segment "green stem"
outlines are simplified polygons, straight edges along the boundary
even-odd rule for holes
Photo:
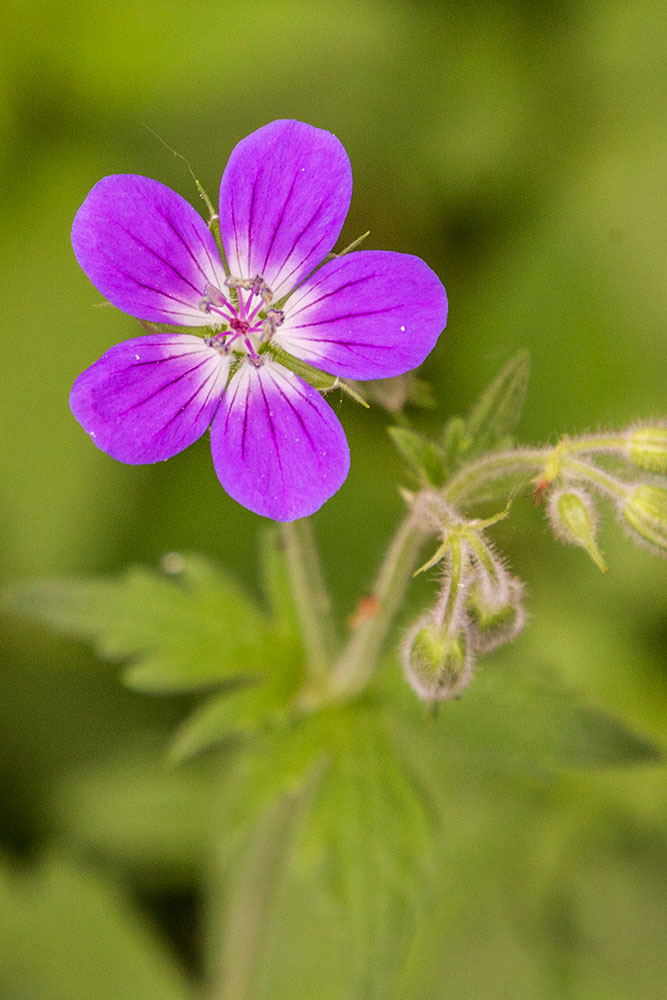
[[[225,899],[216,898],[217,905],[223,912],[213,913],[212,933],[221,932],[222,940],[211,942],[216,959],[212,971],[214,982],[210,1000],[252,1000],[257,994],[257,986],[262,963],[265,958],[273,913],[286,867],[286,861],[293,839],[300,803],[298,796],[284,796],[262,817],[253,832],[244,855],[238,866],[227,863],[221,871],[214,873],[226,886]]]
[[[400,525],[385,556],[372,595],[376,602],[376,613],[364,621],[353,631],[331,675],[330,690],[335,697],[351,697],[364,689],[374,671],[386,637],[412,576],[416,559],[425,537],[424,530],[416,513],[411,512]]]
[[[612,497],[623,500],[628,496],[628,488],[626,484],[616,479],[603,470],[586,462],[568,456],[563,461],[563,468],[573,473],[578,477],[590,482]]]
[[[597,435],[585,436],[572,440],[563,441],[562,445],[563,453],[568,455],[595,451],[611,451],[616,452],[621,451],[627,453],[630,443],[627,436],[616,435]]]
[[[532,472],[536,473],[542,470],[553,449],[518,449],[510,451],[493,453],[462,467],[442,489],[442,496],[456,506],[475,500],[480,487],[496,480],[500,480],[519,473],[522,479]]]
[[[293,522],[283,523],[281,527],[286,549],[287,562],[291,585],[300,621],[310,679],[317,685],[325,680],[338,648],[338,643],[331,614],[331,603],[320,566],[312,525],[309,519],[305,518]]]
[[[443,618],[443,623],[448,633],[452,630],[455,622],[455,614],[459,599],[459,590],[462,580],[462,570],[463,564],[461,540],[459,536],[453,534],[449,542],[450,557],[450,578]]]

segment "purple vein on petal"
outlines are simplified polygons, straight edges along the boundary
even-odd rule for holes
[[[169,361],[176,360],[180,358],[203,353],[209,354],[209,350],[205,346],[201,348],[195,347],[191,350],[184,350],[180,351],[176,354],[160,358],[156,358],[152,360],[132,362],[130,365],[118,370],[119,371],[138,367],[159,365]],[[168,343],[160,346],[170,346]]]
[[[245,445],[248,426],[248,419],[249,391],[249,387],[246,387],[246,392],[244,402],[243,428],[242,437],[242,458],[245,459]]]
[[[266,413],[266,417],[270,428],[272,440],[280,473],[283,486],[283,490],[285,487],[285,482],[280,453],[276,437],[275,427],[271,418],[269,405],[266,396],[263,384],[262,385],[261,376],[258,380],[263,400]]]
[[[300,329],[306,329],[345,320],[354,319],[365,318],[390,312],[395,311],[396,307],[392,306],[373,310],[369,310],[358,313],[351,313],[338,316],[323,318],[319,318],[310,323],[296,324],[290,324],[289,331]],[[318,338],[308,338],[314,340]]]
[[[286,266],[292,254],[298,245],[302,238],[314,223],[321,213],[325,203],[321,202],[318,208],[312,217],[293,242],[291,248],[280,267],[279,272]],[[307,259],[315,254],[318,246],[329,236],[325,233],[320,238],[306,253],[301,259],[297,265],[295,265],[287,275],[281,278],[281,284],[286,284],[295,272],[301,268]]]
[[[233,190],[230,199],[230,204],[234,236],[236,251],[236,259],[237,267],[241,267],[238,233],[236,218],[234,198]]]
[[[224,433],[226,434],[228,430],[229,422],[237,397],[242,386],[242,379],[235,376],[232,381],[236,380],[236,385],[232,399],[229,403],[225,423]],[[247,398],[247,392],[246,394],[246,400]]]
[[[145,243],[134,234],[125,228],[120,222],[114,223],[134,242],[157,258],[179,278],[182,282],[190,287],[200,296],[201,290],[199,289],[176,268],[172,263],[167,260],[156,250]]]
[[[174,234],[184,247],[196,267],[202,276],[205,282],[205,285],[211,283],[215,277],[215,273],[210,275],[206,275],[199,261],[193,252],[189,244],[167,216],[163,216],[164,220]]]
[[[166,389],[180,381],[188,375],[200,368],[211,359],[206,358],[198,364],[184,372],[162,386],[143,400],[133,404],[124,411],[118,414],[119,417],[124,416],[131,411],[143,405],[160,394]]]
[[[275,227],[266,253],[262,269],[260,273],[262,273],[266,270],[271,251],[278,233],[283,223],[284,217],[296,185],[298,175],[295,173],[286,199],[281,210],[281,213]]]
[[[217,369],[214,369],[195,390],[185,403],[180,406],[175,413],[160,430],[158,433],[163,433],[178,417],[182,415],[191,403],[202,391],[207,384],[213,379],[213,385],[210,387],[205,400],[193,421],[195,423],[207,405],[213,391],[218,373]]]
[[[311,399],[298,390],[297,385],[278,369],[274,368],[274,385],[275,383],[275,378],[280,377],[288,384],[291,390],[296,395],[314,411],[320,420],[323,419],[322,415]]]
[[[253,277],[250,273],[251,269],[253,230],[253,222],[255,206],[256,190],[261,175],[259,171],[253,179],[250,206],[247,228],[248,232],[247,245],[247,272],[246,277]]]
[[[346,289],[363,283],[376,277],[376,274],[370,274],[349,281],[343,285],[337,287],[315,299],[310,299],[306,304],[295,310],[290,310],[289,315],[291,320],[300,313],[315,306],[329,298],[338,294]],[[322,281],[314,283],[308,287],[307,292],[310,295]]]
[[[217,266],[216,262],[212,259],[209,249],[202,237],[196,226],[193,226],[192,230],[193,234],[198,240],[206,255],[210,266],[211,266],[212,276],[215,276]],[[220,266],[223,264],[219,261]]]
[[[126,272],[116,265],[116,270],[120,275],[142,288],[152,293],[160,295],[173,301],[184,305],[191,308],[192,303],[173,294],[161,290],[152,285],[149,285],[141,281],[133,275]],[[170,310],[165,310],[160,307],[160,312],[169,312],[175,315],[182,315],[182,311]]]
[[[280,396],[293,412],[298,420],[315,456],[317,457],[317,452],[315,444],[299,410],[292,402],[289,397],[281,388],[274,379],[274,387]],[[321,415],[313,404],[299,393],[295,392],[304,402],[308,402],[321,419]]]

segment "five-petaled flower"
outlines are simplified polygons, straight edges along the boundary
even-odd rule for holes
[[[349,472],[349,448],[340,422],[318,391],[279,361],[279,349],[332,375],[359,380],[392,377],[418,366],[430,352],[446,322],[447,298],[440,280],[420,258],[400,253],[360,251],[334,258],[318,267],[336,243],[349,207],[352,185],[350,162],[342,145],[334,135],[297,121],[273,121],[241,141],[233,151],[221,181],[219,208],[220,233],[228,270],[224,266],[211,231],[189,202],[161,183],[135,174],[104,177],[90,192],[75,218],[71,239],[78,262],[99,291],[117,308],[165,330],[120,343],[78,377],[71,392],[71,410],[99,448],[121,462],[140,465],[170,458],[196,440],[210,427],[214,467],[224,489],[246,508],[279,521],[310,515],[338,490]],[[202,337],[183,332],[182,327],[201,328]]]

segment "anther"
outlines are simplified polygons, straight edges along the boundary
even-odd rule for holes
[[[276,331],[283,323],[285,318],[285,313],[281,310],[275,310],[271,309],[264,320],[262,326],[261,340],[266,341],[271,339]]]

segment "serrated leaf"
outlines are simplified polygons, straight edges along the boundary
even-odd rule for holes
[[[438,487],[444,483],[446,474],[441,452],[435,444],[416,432],[404,427],[393,426],[387,429],[393,442],[419,480],[424,485]]]
[[[483,392],[467,417],[465,424],[465,431],[470,443],[466,451],[470,453],[480,453],[492,448],[513,431],[521,417],[529,379],[530,361],[528,352],[521,351],[505,365]]]
[[[342,935],[349,968],[349,995],[383,998],[405,941],[403,937],[421,894],[437,829],[433,803],[407,762],[393,736],[393,723],[378,706],[360,704],[322,711],[259,737],[248,754],[240,755],[237,773],[225,790],[226,828],[230,851],[284,795],[302,797],[302,825],[294,843],[291,868],[305,873],[310,885],[316,879],[331,900],[337,936]]]
[[[294,656],[294,638],[285,634],[282,623],[276,630],[270,615],[260,609],[232,578],[199,556],[172,556],[169,574],[142,567],[131,568],[118,577],[49,581],[15,587],[6,597],[12,612],[44,622],[69,635],[90,640],[101,657],[114,661],[131,660],[123,678],[129,686],[146,691],[170,691],[187,690],[240,678],[259,677],[280,658]]]

